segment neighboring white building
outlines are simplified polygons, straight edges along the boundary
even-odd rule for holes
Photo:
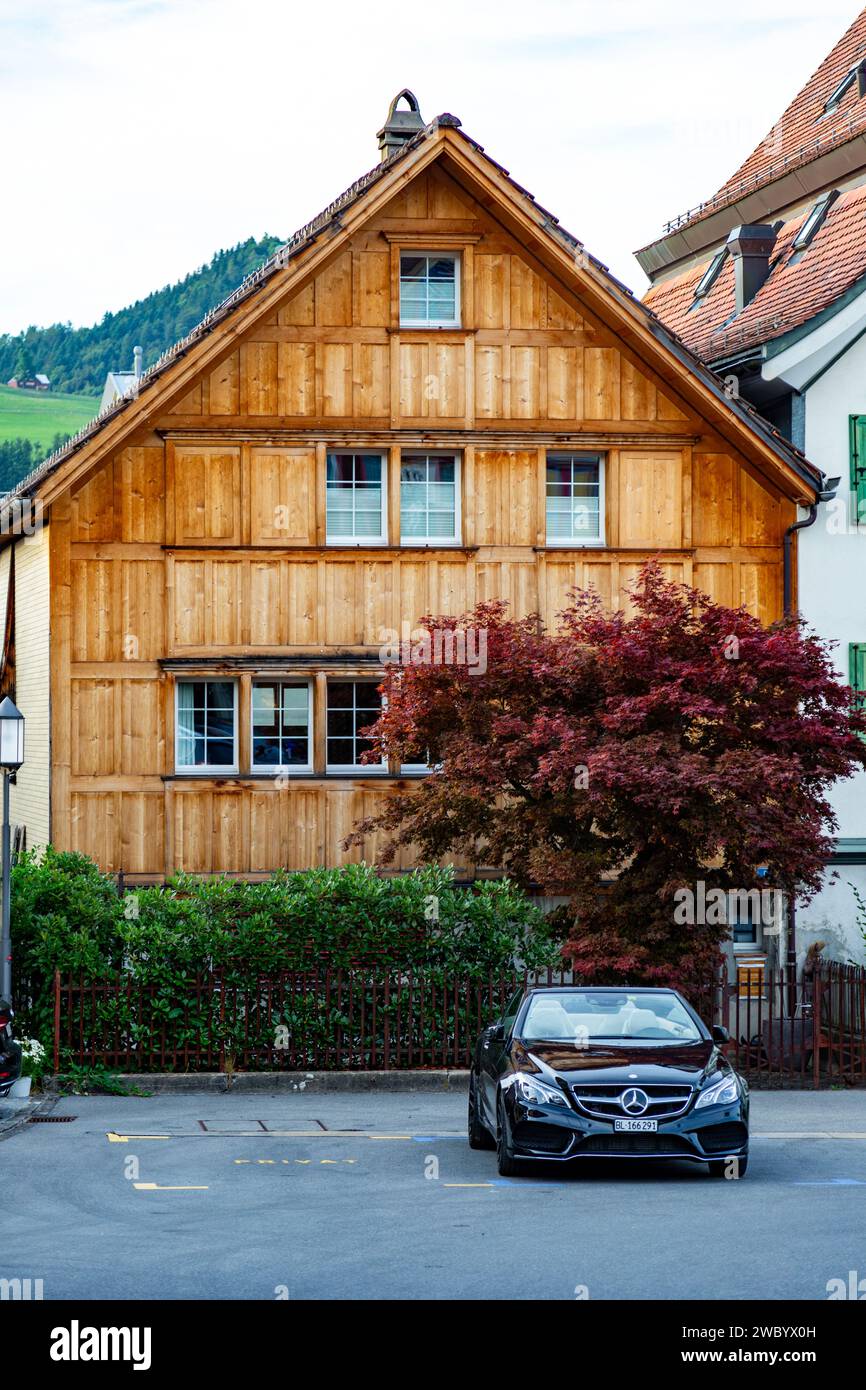
[[[134,346],[133,351],[133,371],[111,371],[107,374],[100,404],[99,414],[123,399],[137,391],[138,382],[142,374],[143,352],[141,346]]]
[[[817,465],[827,478],[827,497],[814,514],[802,509],[803,526],[792,540],[790,602],[822,637],[835,641],[838,674],[866,695],[866,15],[862,12],[754,152],[714,197],[667,225],[663,236],[636,254],[652,284],[645,301],[654,312]],[[826,954],[842,960],[866,960],[866,945],[853,887],[866,899],[866,773],[836,786],[832,799],[839,822],[837,846],[820,895],[797,912],[796,939],[799,952],[818,940],[826,942]],[[761,950],[759,928],[750,944]]]

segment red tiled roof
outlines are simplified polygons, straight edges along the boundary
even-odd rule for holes
[[[804,252],[797,254],[791,248],[807,212],[782,226],[775,244],[770,275],[751,303],[735,316],[734,269],[730,256],[706,297],[695,305],[694,292],[712,257],[677,277],[656,283],[647,293],[644,303],[697,354],[709,362],[782,335],[810,320],[844,294],[849,287],[866,274],[866,185],[841,195],[831,207],[824,222]]]
[[[752,153],[711,199],[666,225],[666,232],[697,222],[755,189],[770,183],[793,168],[801,166],[866,131],[866,97],[860,99],[856,79],[842,98],[835,113],[824,115],[825,104],[855,63],[866,57],[866,12],[864,8],[780,118]]]

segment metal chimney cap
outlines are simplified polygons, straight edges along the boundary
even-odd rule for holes
[[[377,134],[380,150],[383,160],[387,158],[420,131],[424,129],[425,123],[421,115],[418,99],[411,90],[404,88],[394,98],[390,104],[385,124]],[[398,110],[398,106],[402,99],[406,101],[408,109]]]
[[[732,255],[769,255],[775,243],[778,231],[776,226],[765,224],[744,224],[732,229],[727,239],[727,246]]]

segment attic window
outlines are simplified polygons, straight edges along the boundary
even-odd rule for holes
[[[696,307],[708,294],[720,273],[728,253],[727,247],[723,247],[713,258],[697,285],[694,292],[694,298],[692,308]]]
[[[803,252],[810,244],[823,224],[830,208],[839,196],[838,190],[831,190],[819,199],[804,220],[792,244],[793,252]]]
[[[843,98],[853,84],[856,79],[858,83],[858,97],[862,98],[866,93],[866,59],[862,59],[857,63],[853,65],[825,103],[823,114],[833,114],[839,107]]]
[[[458,327],[460,322],[458,259],[456,255],[444,255],[412,252],[400,254],[400,322],[402,326],[417,327]]]

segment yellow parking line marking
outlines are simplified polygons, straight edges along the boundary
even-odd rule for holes
[[[208,1186],[164,1186],[153,1183],[145,1183],[137,1182],[133,1184],[136,1190],[149,1191],[179,1191],[202,1190],[209,1190]]]
[[[122,1135],[115,1132],[107,1132],[107,1136],[109,1143],[126,1143],[132,1140],[138,1141],[143,1140],[167,1140],[173,1137],[167,1134],[154,1134],[142,1135],[136,1134],[126,1135]]]

